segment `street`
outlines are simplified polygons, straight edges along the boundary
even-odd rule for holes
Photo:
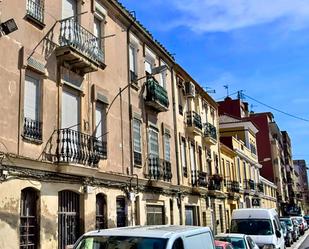
[[[295,249],[304,249],[309,247],[309,230],[307,230],[305,234],[295,243],[290,247],[288,248]]]

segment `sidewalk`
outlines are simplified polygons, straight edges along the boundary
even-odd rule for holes
[[[287,247],[287,248],[294,249],[300,249],[301,246],[304,241],[305,241],[309,234],[309,228],[302,237],[301,235],[301,237],[296,243],[295,241],[291,247]]]

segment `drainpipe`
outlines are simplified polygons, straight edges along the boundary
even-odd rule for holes
[[[180,186],[180,180],[181,174],[180,176],[179,161],[179,154],[178,139],[177,120],[176,104],[175,97],[175,89],[174,70],[174,65],[175,65],[174,63],[171,69],[172,85],[172,95],[173,115],[174,130],[175,148],[176,160],[177,180],[177,185]],[[181,194],[178,195],[179,201],[179,206],[178,204],[179,214],[179,220],[181,226],[183,224],[182,213],[182,202],[181,198],[182,198]]]

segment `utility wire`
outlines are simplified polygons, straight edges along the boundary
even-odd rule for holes
[[[223,99],[227,97],[233,96],[234,95],[238,93],[240,91],[236,91],[236,92],[231,93],[233,94],[226,95],[220,98],[216,99],[216,101]]]
[[[241,93],[245,96],[250,99],[254,101],[271,109],[283,114],[291,117],[297,119],[307,122],[309,122],[309,119],[303,118],[286,112],[278,109],[262,102],[254,98],[247,95],[248,94]]]

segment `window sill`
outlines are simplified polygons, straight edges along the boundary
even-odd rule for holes
[[[44,25],[46,24],[42,22],[31,15],[30,14],[26,14],[26,19],[32,23],[33,24],[40,29],[44,29],[46,25]]]
[[[142,166],[142,165],[134,163],[134,167],[136,168],[140,168],[141,170]]]
[[[26,142],[38,145],[40,145],[44,142],[40,139],[38,139],[27,137],[23,135],[22,136],[23,140]]]
[[[137,91],[141,88],[137,85],[139,84],[132,81],[131,83],[131,87],[135,90]]]

